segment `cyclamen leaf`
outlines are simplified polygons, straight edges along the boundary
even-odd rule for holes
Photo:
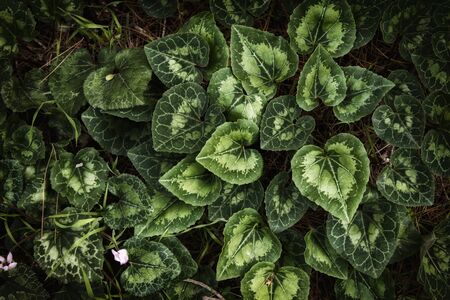
[[[30,165],[36,163],[37,161],[45,158],[45,144],[43,138],[42,132],[37,128],[26,125],[22,125],[15,130],[12,134],[11,139],[8,143],[7,149],[11,154],[12,158],[17,160],[25,165]]]
[[[189,251],[180,241],[180,240],[175,237],[167,237],[160,239],[160,242],[166,246],[176,257],[180,265],[181,271],[177,278],[173,280],[175,282],[180,281],[193,276],[197,273],[198,267],[197,263],[193,259]]]
[[[106,163],[100,156],[98,152],[93,148],[84,148],[75,155],[67,152],[61,153],[51,170],[50,180],[53,189],[68,199],[72,206],[89,211],[98,201],[105,189],[105,185],[108,175],[108,167]]]
[[[382,10],[387,0],[380,1],[362,0],[354,0],[349,2],[353,15],[355,19],[356,31],[356,38],[354,44],[353,49],[359,48],[369,43],[373,38],[376,32],[379,23],[382,16]]]
[[[450,61],[450,44],[449,46],[448,42],[450,39],[450,32],[446,31],[438,31],[440,32],[435,32],[432,36],[432,42],[433,50],[436,56],[441,59],[446,61]]]
[[[177,0],[139,0],[139,3],[146,14],[153,17],[158,18],[164,18],[169,17],[175,14],[177,10],[177,6],[178,2]]]
[[[319,44],[305,64],[299,78],[297,89],[296,99],[299,106],[306,111],[311,111],[319,105],[319,98],[326,106],[335,106],[342,102],[345,98],[347,89],[344,71],[340,67],[333,59],[323,46]]]
[[[395,96],[395,100],[387,105],[380,105],[374,112],[372,116],[372,121],[374,130],[381,139],[395,146],[403,148],[420,148],[423,137],[425,126],[425,114],[421,103],[414,97],[406,95]]]
[[[203,70],[206,79],[210,79],[213,73],[222,68],[228,66],[229,50],[227,43],[222,33],[217,25],[216,25],[213,14],[209,12],[202,12],[190,18],[182,27],[179,32],[191,32],[200,35],[208,43],[210,51],[209,54],[209,62],[207,67]]]
[[[157,76],[166,86],[171,87],[184,82],[195,82],[200,83],[203,79],[200,67],[207,67],[209,60],[209,54],[210,50],[207,41],[199,35],[194,33],[186,32],[168,35],[157,40],[153,41],[146,45],[144,49],[149,63]]]
[[[415,66],[420,79],[425,86],[431,91],[441,91],[449,95],[450,91],[450,62],[441,60],[433,55],[421,54],[412,54],[411,57],[413,62]]]
[[[398,1],[394,1],[384,10],[382,18],[380,23],[380,27],[383,39],[386,43],[392,43],[396,40],[397,36],[403,34],[407,27],[411,25],[412,21],[422,9],[418,7],[420,3],[414,0],[400,0]]]
[[[243,299],[254,300],[264,300],[268,299],[277,300],[288,300],[292,299],[301,300],[307,300],[309,293],[309,275],[304,271],[302,269],[290,266],[284,266],[278,269],[276,267],[274,263],[268,262],[260,262],[256,264],[246,273],[241,282],[241,291]]]
[[[40,166],[27,166],[24,171],[24,188],[20,198],[17,202],[17,207],[29,211],[36,210],[37,206],[42,206],[43,201],[45,201],[47,208],[51,198],[47,196],[52,193],[50,190],[48,191],[46,183],[48,179],[48,174],[45,173],[45,168]],[[40,214],[41,207],[37,210]]]
[[[182,83],[171,88],[164,93],[162,98],[158,102],[153,114],[152,125],[152,130],[153,146],[156,151],[180,153],[195,153],[199,151],[207,140],[218,126],[226,120],[218,106],[210,106],[208,109],[208,99],[206,94],[202,87],[196,83]]]
[[[241,276],[255,263],[261,261],[274,262],[278,260],[281,254],[281,244],[277,238],[263,222],[262,218],[257,211],[251,208],[246,208],[232,215],[224,227],[224,242],[217,266],[216,280],[220,281]]]
[[[249,184],[243,185],[236,185],[225,182],[222,182],[222,189],[217,200],[208,206],[208,216],[209,220],[213,221],[221,219],[227,220],[235,213],[245,208],[251,208],[258,210],[264,198],[264,189],[260,181],[256,181]]]
[[[263,169],[263,162],[262,155],[255,149],[248,149],[247,147],[255,143],[258,137],[258,128],[253,122],[245,120],[239,120],[235,122],[227,122],[219,126],[205,144],[196,158],[197,162],[224,181],[234,184],[242,185],[256,181],[261,177]]]
[[[442,128],[449,128],[450,124],[450,95],[440,92],[431,92],[425,99],[423,103],[423,107],[426,113],[427,121],[431,122],[435,124],[441,125]]]
[[[332,57],[339,57],[348,53],[352,48],[356,38],[356,27],[351,8],[345,0],[306,0],[296,7],[291,15],[288,25],[288,32],[292,44],[300,54],[310,54],[320,45],[329,52]]]
[[[368,115],[372,112],[384,96],[394,87],[394,83],[389,80],[366,69],[356,66],[343,67],[343,69],[346,79],[347,92],[345,99],[336,106],[332,107],[336,117],[342,122],[348,123],[355,122]]]
[[[293,181],[302,194],[310,200],[314,202],[333,215],[345,222],[349,222],[353,217],[366,189],[366,185],[369,179],[370,168],[366,150],[360,140],[351,134],[341,133],[329,139],[326,143],[323,149],[313,145],[307,145],[298,150],[291,161],[292,173]]]
[[[268,8],[271,0],[256,0],[252,1],[240,0],[210,0],[210,10],[220,22],[226,26],[230,26],[234,24],[252,25],[255,17],[261,16]]]
[[[241,81],[242,85],[248,94],[261,94],[270,99],[276,94],[278,84],[294,75],[298,67],[298,56],[285,39],[268,32],[263,31],[253,28],[240,25],[233,25],[231,29],[231,39],[230,43],[231,51],[231,64],[234,75]]]
[[[402,69],[398,69],[391,72],[388,77],[388,80],[392,81],[395,85],[387,94],[385,98],[385,103],[393,103],[395,97],[404,94],[412,96],[418,99],[423,99],[425,96],[418,78],[406,70]]]
[[[154,102],[146,105],[132,107],[132,108],[112,110],[100,110],[100,112],[106,114],[121,118],[125,118],[135,122],[149,122],[152,120],[152,116],[156,103],[157,99],[155,99]]]
[[[298,267],[304,270],[308,273],[312,272],[311,271],[311,267],[305,262],[304,252],[305,252],[306,245],[304,237],[298,230],[290,228],[282,232],[277,235],[280,240],[282,244],[282,255],[278,263],[284,266],[289,266]]]
[[[312,229],[305,235],[304,239],[306,244],[305,253],[304,251],[305,262],[315,270],[333,277],[341,279],[347,279],[349,266],[347,262],[341,257],[337,253],[330,244],[325,234],[323,229],[316,230]]]
[[[155,242],[135,236],[127,240],[123,245],[128,252],[130,266],[121,274],[121,282],[125,290],[134,296],[141,297],[154,293],[168,286],[181,272],[181,267],[175,255],[164,244]]]
[[[0,193],[2,202],[8,206],[17,203],[23,190],[23,186],[24,182],[23,177],[23,168],[18,161],[9,159],[0,160]]]
[[[285,172],[281,172],[272,179],[267,188],[265,194],[265,202],[266,214],[269,226],[275,233],[283,231],[292,226],[300,220],[306,212],[309,206],[308,201],[305,197],[301,195],[299,191],[292,181],[289,173]]]
[[[397,204],[407,206],[425,206],[432,205],[434,201],[435,182],[433,176],[424,163],[422,163],[420,156],[415,150],[409,149],[399,149],[394,152],[390,158],[390,164],[384,168],[378,176],[377,181],[377,188],[386,199]]]
[[[48,293],[44,288],[42,284],[37,276],[30,267],[25,264],[18,264],[14,269],[1,273],[6,273],[5,277],[6,277],[4,284],[0,285],[0,299],[4,300],[9,299],[21,299],[44,300],[51,298]]]
[[[169,297],[169,299],[188,300],[200,300],[208,291],[207,289],[196,284],[186,281],[181,281],[171,286],[163,291],[164,295]],[[209,287],[216,289],[217,287],[217,282],[215,279],[215,274],[213,270],[208,266],[200,265],[197,273],[192,279],[199,281],[205,284]]]
[[[314,117],[308,116],[301,117],[302,111],[296,103],[295,97],[291,96],[281,96],[270,101],[263,115],[260,127],[261,128],[260,141],[261,149],[275,151],[292,150],[296,150],[303,146],[314,129],[315,125]]]
[[[450,137],[448,133],[443,131],[431,129],[431,130],[427,132],[422,142],[421,149],[421,154],[422,160],[431,171],[435,174],[446,177],[450,177]]]

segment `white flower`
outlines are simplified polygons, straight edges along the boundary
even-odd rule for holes
[[[128,253],[126,249],[121,249],[117,251],[116,252],[113,248],[111,251],[114,256],[115,261],[119,262],[122,265],[127,263],[129,259],[128,257]]]
[[[6,271],[14,269],[17,265],[17,264],[18,263],[13,261],[13,256],[11,252],[9,252],[6,258],[2,256],[0,256],[0,269]]]

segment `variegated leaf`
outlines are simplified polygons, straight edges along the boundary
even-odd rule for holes
[[[4,159],[0,161],[0,198],[5,205],[9,206],[15,204],[19,201],[21,194],[23,190],[24,181],[23,176],[23,168],[18,161],[10,159]]]
[[[7,143],[7,148],[10,153],[12,158],[17,160],[24,165],[31,165],[37,162],[37,161],[45,158],[45,144],[43,138],[42,132],[35,127],[30,126],[26,125],[22,125],[15,130],[12,134],[10,139]]]
[[[264,223],[262,218],[255,209],[247,208],[234,214],[227,222],[224,229],[224,242],[217,266],[216,280],[220,281],[241,276],[255,263],[261,261],[274,262],[279,259],[281,252],[281,244],[277,238]]]
[[[50,299],[50,296],[43,286],[38,277],[33,271],[30,267],[22,263],[17,265],[14,269],[11,269],[7,272],[3,272],[2,276],[5,281],[0,287],[0,300],[13,299],[18,299],[43,300]]]
[[[196,274],[198,269],[198,265],[192,257],[189,251],[181,242],[178,238],[174,237],[166,237],[158,240],[163,244],[174,254],[178,261],[180,265],[180,269],[181,271],[179,275],[173,280],[175,282],[183,280],[187,278],[191,278]]]
[[[302,147],[293,157],[291,162],[293,181],[302,194],[310,200],[314,202],[333,215],[345,222],[349,222],[353,217],[366,189],[366,185],[369,179],[370,168],[367,153],[361,141],[353,135],[346,133],[341,133],[329,139],[326,143],[323,149],[313,145],[307,145]]]
[[[278,84],[294,75],[298,67],[298,56],[285,39],[268,32],[240,25],[233,25],[231,29],[231,39],[230,43],[231,51],[231,64],[234,75],[241,81],[242,85],[248,94],[261,94],[270,99],[276,94]]]
[[[413,62],[415,66],[420,79],[425,86],[431,91],[441,91],[447,94],[450,94],[450,61],[445,61],[438,58],[432,54],[412,54],[411,57]]]
[[[255,143],[258,137],[258,128],[253,122],[245,120],[239,120],[235,122],[227,122],[219,126],[206,143],[196,158],[197,162],[224,181],[234,184],[242,185],[256,181],[261,177],[263,169],[263,162],[262,155],[255,149],[249,149],[248,147]]]
[[[166,18],[171,16],[175,14],[177,10],[178,1],[176,0],[139,0],[139,3],[146,14],[152,17],[159,18]]]
[[[210,50],[207,42],[204,38],[197,34],[189,32],[168,35],[157,40],[153,41],[146,45],[144,49],[149,63],[156,75],[166,86],[171,87],[184,82],[195,82],[200,83],[203,79],[202,73],[199,67],[207,67],[209,60],[209,54]]]
[[[419,153],[415,150],[409,149],[399,149],[394,152],[390,158],[390,164],[383,168],[377,179],[377,188],[386,199],[397,204],[407,206],[426,206],[434,204],[435,181],[431,173],[426,166],[421,160]]]
[[[397,1],[392,1],[388,7],[383,11],[383,15],[380,23],[380,27],[383,39],[386,43],[394,43],[398,35],[400,35],[404,33],[408,26],[410,26],[415,17],[416,17],[423,7],[419,7],[420,2],[413,0],[399,0]]]
[[[273,262],[260,262],[256,264],[246,273],[241,282],[241,292],[244,300],[307,300],[309,293],[309,276],[306,272],[299,268],[290,266],[284,266],[278,269]]]
[[[449,133],[441,130],[432,129],[426,133],[421,146],[421,154],[422,160],[434,174],[446,177],[450,177],[450,137]]]
[[[255,0],[251,1],[241,0],[210,0],[210,9],[213,13],[217,20],[226,26],[230,26],[234,24],[252,25],[255,17],[261,16],[268,8],[271,0]]]
[[[387,0],[371,1],[373,0],[353,0],[349,2],[352,12],[355,19],[356,29],[356,38],[354,44],[353,49],[359,48],[369,43],[373,38],[376,32],[379,23],[382,16],[383,10]]]
[[[392,81],[395,85],[387,94],[385,97],[385,103],[393,103],[396,96],[403,95],[403,94],[412,96],[418,99],[423,99],[425,96],[420,83],[417,77],[412,74],[408,71],[403,69],[398,69],[391,72],[388,77],[388,80]]]
[[[343,69],[346,79],[347,92],[344,100],[337,105],[333,107],[334,115],[342,122],[349,123],[357,121],[371,113],[379,103],[384,96],[394,87],[394,83],[387,79],[370,71],[367,69],[356,66],[343,67]]]
[[[306,265],[304,254],[306,247],[305,239],[302,233],[295,229],[290,228],[276,235],[280,240],[282,244],[282,254],[279,263],[284,266],[291,266],[298,267],[304,270],[308,273],[312,272],[311,271],[311,267],[307,264]]]
[[[317,46],[321,45],[329,52],[332,57],[339,57],[348,53],[353,47],[356,37],[356,27],[351,8],[346,0],[306,0],[296,7],[291,15],[288,25],[288,32],[292,44],[300,54],[311,54]]]
[[[196,83],[189,82],[177,85],[166,91],[158,102],[153,114],[152,125],[153,148],[157,151],[179,153],[195,153],[199,151],[210,136],[219,125],[225,121],[225,119],[221,112],[220,106],[212,106],[208,107],[208,99],[206,94],[202,87]]]
[[[423,137],[425,126],[425,113],[419,100],[411,96],[405,95],[395,96],[394,101],[388,103],[388,105],[381,105],[373,112],[372,119],[373,127],[376,134],[383,140],[395,146],[403,148],[420,148]]]
[[[169,299],[188,300],[200,300],[209,292],[206,288],[198,285],[194,283],[187,281],[182,281],[171,286],[163,291],[160,295],[160,297],[169,297]],[[191,277],[195,280],[203,283],[209,287],[217,289],[217,282],[215,279],[215,273],[212,268],[206,265],[200,265],[198,271],[195,276]],[[163,298],[157,298],[160,299],[165,299]]]
[[[261,149],[275,151],[292,150],[296,150],[303,146],[314,129],[315,127],[315,121],[313,117],[309,116],[301,116],[302,109],[297,105],[295,97],[286,95],[278,97],[269,102],[263,115],[260,127],[261,128],[260,141]]]
[[[450,61],[450,45],[448,41],[450,40],[450,32],[448,31],[439,31],[432,34],[432,42],[433,50],[436,56],[442,60],[446,61]]]
[[[431,92],[425,99],[423,103],[423,107],[425,111],[427,119],[429,122],[440,125],[444,129],[448,129],[450,125],[450,94],[446,94],[442,92]]]
[[[320,43],[305,64],[299,78],[297,89],[296,99],[299,106],[306,111],[311,111],[319,105],[319,98],[326,106],[335,106],[342,102],[345,98],[347,89],[344,71],[340,67],[333,59],[324,47]]]

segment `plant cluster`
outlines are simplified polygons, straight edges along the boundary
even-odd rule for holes
[[[142,297],[149,299],[269,299],[309,299],[313,271],[333,278],[336,299],[416,299],[396,292],[390,266],[417,254],[420,260],[417,274],[408,275],[424,285],[419,297],[447,300],[450,296],[450,227],[447,189],[450,175],[450,2],[339,0],[271,1],[209,0],[210,11],[198,12],[181,26],[146,43],[144,47],[119,47],[117,41],[122,29],[114,10],[124,2],[106,4],[113,18],[114,32],[85,18],[82,11],[89,5],[76,0],[52,1],[0,1],[0,154],[0,185],[3,253],[13,252],[0,275],[0,299],[104,299]],[[82,37],[90,41],[110,41],[104,48],[75,46],[64,49],[47,65],[20,71],[15,61],[26,44],[34,40],[41,24],[75,24],[71,39]],[[342,60],[370,44],[379,27],[382,42],[396,48],[408,69],[394,69],[385,77],[372,70],[371,63],[339,65]],[[144,10],[149,20],[183,15],[183,0],[138,0],[133,9]],[[277,35],[253,24],[264,18],[279,4],[288,9],[290,17],[284,34]],[[437,208],[441,210],[439,219],[426,227],[417,217],[417,211]],[[324,216],[318,224],[311,223],[303,233],[298,227],[306,214]],[[330,131],[325,140],[316,136],[318,125]]]

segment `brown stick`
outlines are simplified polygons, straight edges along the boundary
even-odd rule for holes
[[[219,293],[215,290],[204,283],[193,279],[186,279],[183,281],[188,282],[197,285],[205,289],[214,294],[217,298],[217,299],[224,300],[226,299]]]

